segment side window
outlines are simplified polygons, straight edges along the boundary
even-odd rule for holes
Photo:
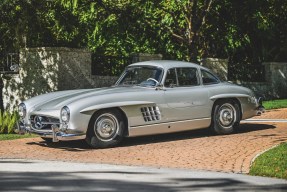
[[[165,83],[164,82],[165,87],[184,86],[192,86],[199,85],[199,78],[198,73],[196,68],[177,68],[173,69],[169,69],[166,76]]]
[[[177,86],[176,70],[174,69],[169,69],[167,72],[166,78],[164,84],[165,87],[172,87]]]
[[[199,85],[197,69],[195,68],[177,68],[177,72],[178,82],[179,86],[194,86]]]
[[[209,72],[204,70],[201,70],[201,74],[203,83],[204,85],[209,84],[215,84],[220,82],[218,78],[216,76]]]

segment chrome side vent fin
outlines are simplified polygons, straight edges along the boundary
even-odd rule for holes
[[[151,106],[147,107],[143,107],[141,108],[141,112],[143,116],[145,122],[154,121],[162,120],[161,119],[161,114],[159,108],[156,106]]]

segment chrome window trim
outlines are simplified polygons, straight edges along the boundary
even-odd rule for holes
[[[115,87],[119,86],[119,84],[122,80],[127,72],[128,68],[133,68],[140,67],[149,68],[160,69],[162,72],[160,77],[158,81],[160,84],[163,80],[163,78],[165,74],[165,72],[164,68],[157,66],[152,66],[140,65],[136,65],[138,66],[134,66],[126,67],[124,71],[114,85]],[[154,87],[156,87],[155,85]]]
[[[209,71],[204,69],[200,69],[200,78],[203,86],[204,85],[208,85],[219,84],[221,81],[220,80],[216,75]],[[206,83],[203,82],[202,72],[205,72],[212,75],[217,81],[216,82]]]
[[[176,80],[176,86],[174,86],[178,88],[183,87],[191,87],[200,86],[201,84],[201,80],[199,71],[197,67],[172,67],[174,68],[169,68],[166,72],[164,79],[162,83],[163,84],[165,88],[175,88],[173,87],[166,87],[165,84],[164,84],[167,77],[167,74],[169,70],[175,70]],[[179,85],[178,74],[178,69],[194,69],[196,72],[196,76],[198,84],[196,85]]]

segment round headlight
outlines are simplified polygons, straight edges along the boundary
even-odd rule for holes
[[[69,121],[70,117],[70,111],[68,107],[66,106],[62,108],[61,111],[61,119],[62,121],[67,123]]]
[[[18,112],[20,117],[23,118],[26,116],[26,107],[24,103],[21,103],[18,107]]]

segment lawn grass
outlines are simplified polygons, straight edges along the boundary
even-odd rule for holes
[[[12,140],[17,139],[28,138],[37,137],[37,135],[31,134],[20,135],[18,134],[0,134],[0,141],[3,140]]]
[[[284,143],[264,153],[257,158],[256,159],[252,165],[250,171],[249,175],[263,176],[280,178],[285,179],[287,179],[287,143]]]
[[[264,106],[266,110],[274,109],[283,108],[287,108],[287,99],[283,99],[281,100],[277,100],[263,101],[263,106]]]

